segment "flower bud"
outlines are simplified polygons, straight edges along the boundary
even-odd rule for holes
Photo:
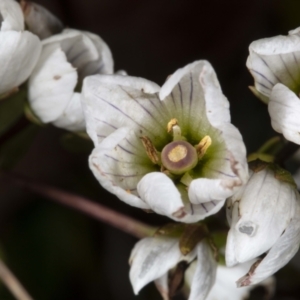
[[[217,265],[210,247],[206,241],[202,241],[195,245],[192,251],[185,255],[180,251],[179,238],[164,237],[160,236],[158,237],[151,237],[145,238],[137,243],[131,253],[129,262],[131,266],[130,271],[130,280],[136,295],[143,287],[151,281],[155,281],[156,286],[164,299],[170,299],[180,286],[182,281],[185,279],[189,281],[190,291],[188,300],[205,299],[215,281],[216,269]],[[185,278],[192,261],[194,261],[193,272],[189,272],[188,278]]]
[[[299,196],[294,182],[290,174],[286,171],[271,163],[267,163],[257,160],[249,164],[250,172],[250,177],[248,183],[243,187],[232,197],[227,202],[227,217],[230,224],[226,247],[226,262],[227,266],[233,266],[238,263],[243,263],[255,258],[269,251],[265,259],[268,264],[270,263],[268,258],[271,254],[272,260],[272,267],[268,266],[268,272],[259,275],[259,280],[240,283],[241,286],[257,283],[271,275],[278,270],[277,265],[281,265],[281,259],[285,262],[281,267],[288,262],[291,257],[289,256],[286,260],[277,255],[277,263],[274,259],[274,252],[277,248],[281,251],[285,251],[284,247],[292,247],[290,252],[296,253],[292,250],[294,242],[281,248],[281,241],[287,235],[289,240],[297,240],[299,228],[293,225],[295,218],[299,218]],[[260,262],[259,260],[252,269],[254,270]],[[254,271],[249,271],[252,276]],[[290,235],[296,236],[291,239]],[[294,231],[294,235],[290,231]]]
[[[80,93],[76,91],[80,89],[83,78],[89,75],[101,73],[113,73],[113,62],[111,53],[105,42],[99,37],[91,33],[72,29],[68,29],[59,34],[55,35],[43,40],[43,49],[39,60],[29,80],[29,102],[35,114],[45,123],[51,122],[58,127],[64,128],[73,131],[82,131],[85,127],[85,123],[80,101]]]
[[[61,21],[48,10],[42,6],[34,2],[22,0],[20,4],[23,11],[25,22],[29,30],[30,31],[35,34],[41,39],[44,39],[53,35],[59,33],[63,30],[63,25]]]

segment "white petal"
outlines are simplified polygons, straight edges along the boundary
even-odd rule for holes
[[[69,62],[76,68],[79,76],[79,81],[83,80],[85,76],[89,75],[100,74],[109,74],[113,73],[113,62],[111,53],[109,48],[105,42],[98,36],[94,34],[88,32],[71,29],[65,29],[62,33],[55,35],[43,40],[43,45],[55,43],[59,43],[62,49],[65,53]]]
[[[162,131],[167,135],[166,126],[169,119],[164,122],[161,114],[159,110],[162,106],[153,93],[159,90],[159,86],[154,83],[144,79],[127,76],[117,75],[99,75],[87,77],[84,81],[82,92],[82,102],[86,121],[87,131],[90,136],[96,145],[103,139],[102,135],[106,136],[113,132],[115,129],[123,126],[131,128],[141,135],[146,135],[150,138],[159,140],[163,140]],[[157,104],[154,104],[155,100]]]
[[[241,185],[246,182],[248,175],[246,158],[246,150],[241,136],[239,132],[230,122],[229,104],[222,92],[215,73],[211,65],[206,61],[197,61],[177,71],[169,77],[159,93],[160,97],[167,106],[172,115],[177,119],[185,137],[186,134],[196,145],[204,136],[209,135],[212,140],[212,144],[207,151],[207,155],[210,155],[210,159],[201,164],[201,169],[198,174],[196,170],[196,177],[201,177],[215,179],[222,179],[222,184],[226,189],[231,190],[230,196]],[[201,202],[208,202],[211,200],[208,194],[206,200]]]
[[[0,73],[0,94],[8,92],[21,84],[28,78],[32,71],[39,57],[41,49],[41,45],[39,39],[34,35],[28,32],[23,32],[7,31],[5,32],[0,32],[0,66],[1,64]]]
[[[190,294],[188,300],[205,300],[207,296],[215,282],[217,266],[216,260],[214,259],[211,248],[204,242],[202,242],[197,245],[197,263],[194,275],[191,284],[191,289]]]
[[[88,75],[101,74],[113,74],[114,66],[113,57],[112,59],[112,54],[107,44],[98,36],[94,34],[88,32],[84,32],[93,42],[97,49],[99,57],[96,61],[93,61],[88,64],[83,68],[81,72],[82,74],[82,78]]]
[[[295,208],[297,196],[297,191],[289,184],[276,179],[272,170],[267,168],[256,173],[250,172],[251,176],[246,186],[232,197],[232,206],[233,204],[231,227],[228,235],[226,247],[226,265],[231,266],[237,262],[242,263],[254,258],[262,254],[271,248],[281,235],[288,225],[295,212]]]
[[[136,139],[136,143],[133,143],[135,134],[129,128],[120,128],[103,140],[101,144],[95,148],[90,157],[89,161],[90,167],[95,176],[102,186],[110,192],[116,195],[120,199],[126,203],[133,206],[145,209],[150,209],[149,205],[140,199],[137,195],[137,184],[143,176],[149,172],[153,171],[153,165],[146,155],[145,151],[138,151],[137,147],[143,147],[138,139]],[[129,139],[132,142],[128,142]]]
[[[290,261],[297,252],[299,248],[300,238],[300,213],[299,206],[296,214],[285,231],[277,241],[268,253],[258,265],[258,266],[250,268],[249,273],[244,276],[237,281],[237,286],[246,286],[256,284],[264,280],[276,272]]]
[[[29,80],[29,101],[36,115],[45,123],[51,122],[57,119],[64,111],[73,95],[75,87],[77,83],[77,72],[66,59],[64,52],[60,49],[59,44],[50,44],[43,47],[41,56]]]
[[[291,35],[289,36],[278,36],[259,40],[252,43],[249,48],[250,54],[247,61],[247,65],[255,80],[255,88],[264,95],[269,97],[273,86],[278,83],[281,83],[293,89],[299,85],[298,81],[300,62],[300,37],[296,35]]]
[[[216,179],[211,179],[202,178],[193,180],[188,189],[189,197],[191,203],[195,204],[199,204],[197,213],[202,215],[202,219],[217,212],[221,209],[225,202],[226,198],[232,195],[232,190],[222,186],[222,180]],[[201,212],[198,210],[202,208]]]
[[[300,145],[300,117],[300,100],[298,96],[288,88],[281,84],[276,84],[272,91],[268,108],[271,119],[273,129],[280,133],[282,133],[286,139]]]
[[[291,30],[288,32],[290,36],[291,35],[299,35],[300,33],[300,27],[297,28],[292,30]]]
[[[215,73],[209,62],[204,60],[202,61],[196,61],[178,70],[168,78],[162,87],[159,93],[160,99],[167,102],[171,102],[175,107],[174,111],[182,111],[182,116],[176,116],[179,122],[180,126],[187,126],[183,123],[187,123],[191,122],[196,128],[200,128],[199,123],[199,114],[203,114],[203,111],[205,111],[210,124],[205,126],[214,126],[219,123],[230,122],[229,103],[225,96],[223,95]],[[168,100],[173,97],[172,101]]]
[[[206,300],[241,300],[248,299],[250,292],[250,290],[255,287],[245,287],[237,288],[235,281],[250,268],[251,264],[255,261],[250,261],[244,264],[240,264],[234,267],[230,268],[220,265],[218,266],[217,270],[216,281],[209,294]],[[267,289],[273,281],[264,283]]]
[[[1,26],[1,31],[9,31],[13,30],[18,31],[23,31],[24,29],[24,19],[22,11],[20,6],[16,1],[12,0],[1,0],[0,3],[0,14],[3,20],[3,22],[0,18],[0,21],[2,21]]]
[[[137,294],[145,285],[154,280],[158,279],[162,276],[166,274],[171,269],[179,262],[182,256],[179,249],[179,244],[178,239],[166,238],[149,238],[151,237],[143,239],[137,243],[132,251],[130,258],[131,267],[130,270],[130,280],[134,290],[134,293]]]
[[[68,104],[64,111],[63,112],[53,123],[55,126],[66,129],[72,131],[84,131],[85,129],[85,123],[80,97],[80,93],[74,93],[70,99]]]
[[[138,184],[138,193],[143,201],[145,201],[153,211],[159,214],[167,216],[175,220],[180,221],[186,214],[183,202],[180,194],[178,190],[175,186],[172,180],[164,174],[160,172],[153,172],[144,176]]]

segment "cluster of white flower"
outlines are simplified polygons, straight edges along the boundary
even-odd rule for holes
[[[73,131],[86,131],[94,143],[94,149],[89,160],[91,170],[102,186],[127,204],[165,216],[180,223],[175,233],[160,234],[142,239],[133,249],[130,260],[131,265],[130,278],[135,294],[151,280],[155,282],[164,299],[169,299],[178,287],[171,279],[176,276],[189,287],[188,299],[243,299],[248,296],[250,288],[259,283],[269,287],[274,273],[289,262],[298,250],[300,241],[300,203],[298,191],[291,175],[273,163],[256,160],[248,164],[242,136],[236,127],[231,124],[228,100],[223,94],[216,75],[210,63],[204,60],[194,62],[174,72],[161,87],[155,83],[142,78],[127,76],[125,72],[114,73],[112,55],[106,43],[97,35],[73,29],[64,29],[60,21],[45,9],[32,2],[22,1],[20,5],[13,0],[0,0],[0,65],[0,94],[4,97],[16,91],[19,85],[28,79],[28,100],[35,115],[43,122]],[[291,142],[300,144],[300,100],[300,28],[290,32],[288,36],[282,36],[256,41],[251,44],[247,65],[256,82],[251,91],[268,105],[273,128]],[[215,250],[212,245],[209,232],[192,238],[192,247],[186,252],[186,238],[182,238],[196,223],[218,212],[226,203],[226,212],[230,229],[223,250],[227,267],[217,264]],[[236,290],[235,281],[242,288]],[[25,23],[29,31],[24,31]]]

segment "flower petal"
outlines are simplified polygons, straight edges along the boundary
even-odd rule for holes
[[[71,64],[67,62],[64,52],[60,49],[59,44],[50,44],[43,47],[43,50],[40,58],[29,80],[29,101],[36,115],[45,123],[51,122],[57,119],[63,112],[66,108],[74,92],[74,89],[77,83],[77,73],[75,68],[73,68]]]
[[[289,184],[275,178],[274,171],[267,168],[258,172],[254,172],[250,171],[250,178],[247,184],[236,193],[231,199],[233,207],[232,212],[231,228],[228,234],[226,249],[226,262],[227,266],[231,266],[238,262],[242,263],[259,256],[271,248],[287,227],[295,212],[295,207],[297,199],[297,190]]]
[[[291,35],[287,36],[278,36],[259,40],[252,43],[249,48],[250,53],[247,62],[247,66],[255,80],[255,87],[259,92],[268,97],[270,96],[273,86],[278,83],[281,83],[287,86],[292,90],[299,89],[300,61],[300,37],[296,35]]]
[[[175,220],[180,221],[187,213],[184,206],[181,196],[178,190],[175,186],[173,182],[169,177],[164,174],[160,172],[153,172],[144,176],[138,184],[137,189],[138,189],[138,193],[143,201],[145,201],[153,211],[159,214],[167,216]]]
[[[92,41],[97,49],[98,53],[98,57],[96,61],[92,61],[88,63],[82,68],[81,69],[81,78],[83,78],[89,75],[100,74],[113,74],[114,68],[114,64],[111,51],[110,50],[107,44],[99,36],[89,32],[84,32],[84,34],[88,36]]]
[[[220,265],[218,266],[217,270],[216,281],[209,294],[206,300],[241,300],[248,299],[250,294],[250,290],[255,287],[243,287],[237,288],[235,280],[247,271],[250,267],[253,261],[248,262],[243,264],[239,264],[234,267],[230,268]],[[272,295],[274,291],[274,278],[271,277],[268,281],[260,283],[267,289],[268,289],[269,295]]]
[[[204,242],[202,242],[197,245],[197,263],[194,275],[191,283],[191,287],[190,294],[188,300],[205,300],[215,282],[217,266],[216,260],[214,259],[211,248]]]
[[[22,11],[20,6],[16,1],[8,0],[1,0],[0,3],[0,11],[1,19],[0,21],[2,21],[1,26],[1,32],[14,30],[15,31],[23,31],[24,29],[24,19]]]
[[[84,81],[82,92],[82,102],[85,115],[87,131],[96,146],[103,139],[102,135],[106,136],[113,132],[115,129],[123,126],[131,128],[141,135],[146,135],[153,140],[163,140],[162,133],[162,127],[167,136],[166,124],[170,120],[167,116],[164,121],[162,113],[159,111],[162,106],[153,93],[159,90],[159,86],[152,82],[145,79],[119,75],[100,75],[87,77]]]
[[[229,104],[222,92],[215,73],[209,62],[205,61],[196,61],[193,63],[189,64],[183,68],[179,69],[169,77],[159,92],[160,99],[168,105],[169,110],[170,110],[178,115],[173,116],[176,117],[181,127],[187,127],[194,132],[198,131],[200,127],[204,131],[212,130],[210,127],[215,125],[217,123],[230,122]],[[199,119],[199,114],[203,114],[204,116]],[[181,111],[181,115],[177,114]],[[206,117],[203,113],[206,112]]]
[[[273,129],[278,132],[283,134],[286,139],[300,145],[300,100],[295,93],[285,86],[281,84],[276,84],[272,91],[268,108],[271,119]]]
[[[62,33],[43,40],[43,44],[59,43],[62,49],[65,53],[69,62],[76,68],[79,76],[79,83],[88,75],[103,74],[113,74],[113,60],[111,52],[107,44],[98,36],[88,32],[71,29],[65,29]]]
[[[102,186],[110,192],[114,194],[121,200],[130,205],[146,209],[150,208],[149,204],[138,197],[137,189],[137,185],[144,175],[155,170],[150,160],[146,155],[145,151],[141,151],[142,144],[132,131],[128,128],[122,127],[103,140],[101,144],[96,147],[92,153],[89,160],[90,167],[95,176]]]
[[[80,93],[74,93],[70,99],[68,104],[64,111],[63,112],[53,123],[55,126],[66,129],[72,131],[84,131],[85,129],[85,121],[81,104]]]
[[[198,204],[195,214],[200,215],[202,219],[219,211],[222,207],[225,202],[226,198],[232,195],[232,190],[222,186],[222,180],[216,179],[211,179],[202,178],[193,180],[189,187],[188,192],[190,201],[194,204]]]
[[[130,280],[134,290],[134,294],[138,294],[141,289],[147,284],[152,281],[160,278],[163,276],[179,262],[183,255],[180,252],[178,239],[166,238],[150,238],[145,238],[138,242],[133,249],[129,260],[131,265],[130,272]]]
[[[262,260],[257,262],[253,264],[248,273],[237,281],[237,286],[246,286],[256,284],[264,280],[275,273],[281,268],[287,264],[297,252],[299,248],[300,238],[300,213],[299,204],[297,204],[297,209],[295,217],[291,221],[289,225],[268,253]]]
[[[207,155],[211,158],[202,161],[199,170],[195,170],[195,177],[201,177],[213,179],[223,179],[221,185],[225,188],[231,191],[230,195],[244,183],[245,183],[248,177],[248,171],[246,159],[246,151],[240,132],[230,123],[229,102],[223,94],[215,73],[211,65],[206,61],[197,61],[177,71],[172,75],[168,79],[161,89],[159,95],[168,108],[171,114],[177,119],[183,133],[181,133],[197,145],[204,136],[209,135],[212,140],[212,144],[207,151]],[[208,202],[211,200],[208,195],[204,202]]]
[[[0,66],[1,64],[0,73],[0,94],[7,92],[17,87],[21,84],[28,78],[32,71],[39,57],[41,50],[41,45],[39,39],[34,35],[29,32],[24,32],[6,31],[4,32],[0,32]]]

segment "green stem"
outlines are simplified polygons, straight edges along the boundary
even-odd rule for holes
[[[138,238],[142,238],[153,235],[157,228],[155,228],[129,217],[90,200],[81,196],[70,193],[51,186],[50,186],[33,181],[26,178],[5,173],[5,177],[9,178],[11,181],[28,190],[64,205],[80,211],[92,217],[110,225],[121,230]]]

